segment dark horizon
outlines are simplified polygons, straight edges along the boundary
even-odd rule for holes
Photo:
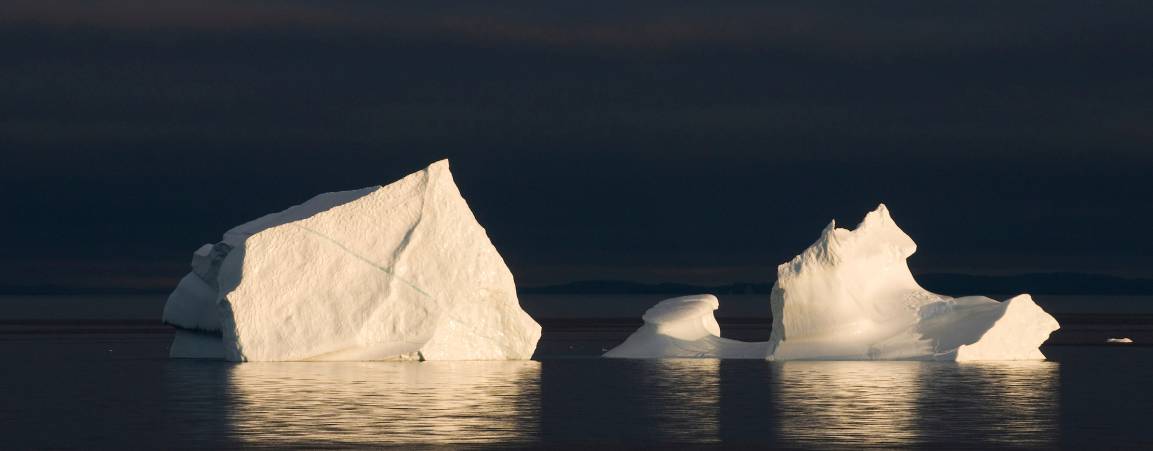
[[[244,221],[297,204],[319,193],[389,183],[440,158],[449,158],[458,186],[522,286],[542,286],[591,279],[712,285],[773,280],[776,266],[802,251],[831,219],[849,228],[882,201],[919,247],[909,263],[915,273],[994,275],[1069,272],[1153,279],[1153,243],[1141,232],[1153,219],[1153,6],[1145,2],[941,3],[898,2],[867,6],[848,2],[700,5],[690,3],[623,6],[605,2],[565,7],[513,2],[497,8],[464,3],[395,7],[356,2],[121,2],[94,7],[81,2],[14,2],[0,20],[0,146],[5,156],[0,178],[9,213],[0,224],[0,285],[120,286],[159,289],[184,274],[192,251]]]

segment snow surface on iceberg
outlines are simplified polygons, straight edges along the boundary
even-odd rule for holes
[[[164,322],[180,328],[170,352],[172,357],[223,358],[234,361],[340,360],[416,359],[420,360],[530,359],[540,335],[540,326],[519,307],[512,274],[472,214],[453,181],[447,161],[439,161],[388,186],[322,194],[298,206],[251,221],[226,232],[221,242],[203,246],[193,254],[192,269],[170,296],[163,315]]]
[[[835,222],[826,227],[817,241],[797,257],[778,267],[778,278],[770,297],[774,325],[761,357],[773,360],[1023,360],[1044,359],[1038,348],[1060,325],[1025,293],[1003,302],[980,296],[954,298],[929,292],[916,283],[905,261],[916,249],[915,243],[896,225],[882,204],[854,230],[836,228]],[[720,330],[687,343],[678,342],[674,350],[653,338],[643,341],[635,338],[661,335],[641,332],[652,325],[646,320],[646,325],[621,346],[627,350],[612,349],[606,356],[646,358],[687,356],[677,349],[704,349],[693,357],[714,357],[745,356],[749,343],[713,340]]]
[[[643,317],[645,324],[620,345],[607,352],[604,357],[619,358],[764,358],[766,354],[766,343],[749,343],[720,337],[719,326],[712,312],[720,306],[716,296],[705,294],[667,299],[647,310]]]

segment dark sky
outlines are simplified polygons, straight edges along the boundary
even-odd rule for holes
[[[367,1],[0,1],[0,186],[6,206],[0,225],[0,284],[167,286],[184,271],[191,251],[234,225],[324,192],[388,183],[437,159],[449,157],[462,192],[523,285],[598,278],[705,283],[773,280],[776,265],[804,249],[831,218],[850,226],[881,201],[921,247],[911,263],[915,272],[1001,273],[1075,271],[1153,277],[1153,2],[1038,1],[990,2],[842,2],[638,3],[625,7],[616,2],[421,3],[416,10]]]

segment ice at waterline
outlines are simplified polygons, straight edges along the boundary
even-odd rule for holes
[[[1044,360],[1038,348],[1060,324],[1036,304],[1027,293],[1001,302],[982,296],[950,297],[928,292],[915,282],[905,260],[916,251],[916,244],[894,223],[885,205],[880,205],[853,230],[841,229],[830,223],[814,244],[792,260],[779,266],[770,301],[774,321],[769,342],[750,343],[722,338],[713,313],[720,305],[713,295],[686,296],[662,301],[645,313],[643,326],[617,347],[605,353],[606,358],[740,358],[782,360]]]
[[[192,272],[183,278],[169,298],[162,315],[165,322],[179,328],[170,351],[171,357],[220,358],[235,361],[364,360],[402,359],[419,360],[493,360],[530,358],[540,337],[541,327],[520,308],[512,274],[459,193],[446,161],[439,161],[388,186],[323,194],[282,212],[270,214],[227,231],[220,243],[204,245],[192,255]]]

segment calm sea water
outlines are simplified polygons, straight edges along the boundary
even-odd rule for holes
[[[2,404],[0,408],[0,448],[152,448],[286,446],[342,446],[435,444],[541,446],[573,445],[652,446],[673,444],[763,446],[795,448],[896,447],[970,447],[1083,448],[1153,446],[1153,389],[1153,347],[1055,346],[1044,349],[1052,361],[956,364],[909,362],[786,362],[694,360],[626,361],[553,354],[522,362],[444,362],[230,363],[164,359],[169,336],[161,334],[68,334],[0,337]]]
[[[605,323],[562,322],[548,328],[533,362],[437,362],[233,363],[165,359],[170,335],[164,328],[117,321],[68,324],[7,319],[0,329],[0,395],[0,448],[113,448],[356,447],[372,445],[588,446],[617,447],[747,446],[789,448],[1147,448],[1153,448],[1153,346],[1045,346],[1046,362],[931,363],[913,362],[786,362],[694,360],[630,361],[595,359],[601,349],[620,342],[632,327]],[[1134,325],[1102,325],[1109,335]]]

